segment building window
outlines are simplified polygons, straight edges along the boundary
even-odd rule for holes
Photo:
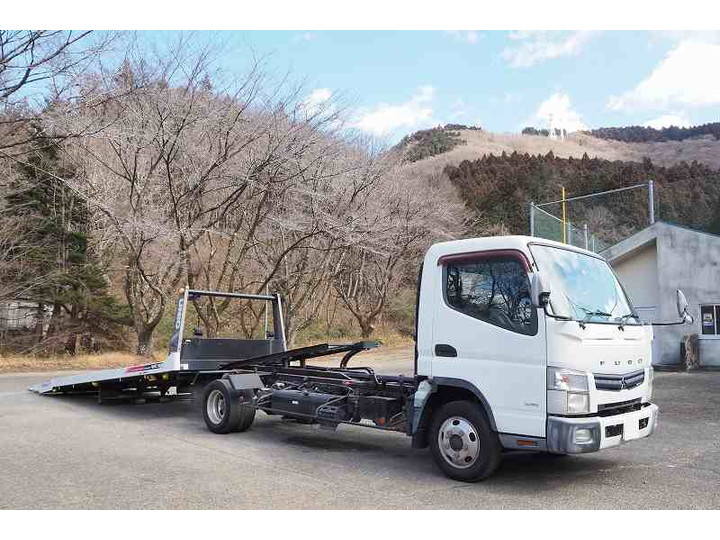
[[[487,323],[515,332],[534,336],[537,332],[537,313],[531,302],[528,276],[522,264],[515,257],[499,256],[473,261],[447,264],[445,268],[445,295],[448,305],[458,311]]]
[[[720,335],[720,305],[701,305],[701,331],[703,335]]]

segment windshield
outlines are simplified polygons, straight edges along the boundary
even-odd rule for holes
[[[612,322],[639,323],[628,300],[615,275],[604,260],[588,255],[565,249],[540,245],[531,245],[530,249],[540,270],[549,278],[551,291],[550,302],[553,312],[557,315],[568,316],[577,320],[589,322]]]

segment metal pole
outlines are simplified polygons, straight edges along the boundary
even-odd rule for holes
[[[651,226],[655,222],[654,199],[654,181],[649,179],[648,186],[648,193],[649,215],[649,221]]]
[[[567,224],[566,213],[566,195],[564,186],[561,186],[562,206],[562,210],[563,232],[563,243],[567,243],[567,235],[566,228]]]
[[[268,309],[267,302],[264,302],[264,335],[263,339],[267,339],[269,325],[268,327]],[[268,295],[268,285],[266,284],[265,290],[265,294]]]
[[[530,236],[535,236],[535,207],[534,202],[530,201]]]
[[[596,252],[595,238],[596,238],[594,234],[592,236],[592,251],[595,252]]]
[[[588,226],[586,222],[583,226],[584,235],[584,239],[585,249],[588,249],[589,244],[588,243]]]

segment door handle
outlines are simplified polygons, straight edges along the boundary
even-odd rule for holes
[[[442,357],[457,357],[457,350],[453,346],[446,344],[435,344],[435,356]]]

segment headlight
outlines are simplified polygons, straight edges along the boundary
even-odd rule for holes
[[[589,413],[589,395],[586,393],[575,393],[567,392],[567,414],[584,414]]]
[[[588,414],[590,410],[588,375],[584,372],[563,368],[547,367],[547,384],[548,394],[547,399],[548,413],[565,415],[580,414]]]
[[[586,372],[577,371],[564,368],[547,367],[547,390],[561,390],[575,392],[588,392],[588,378]]]

